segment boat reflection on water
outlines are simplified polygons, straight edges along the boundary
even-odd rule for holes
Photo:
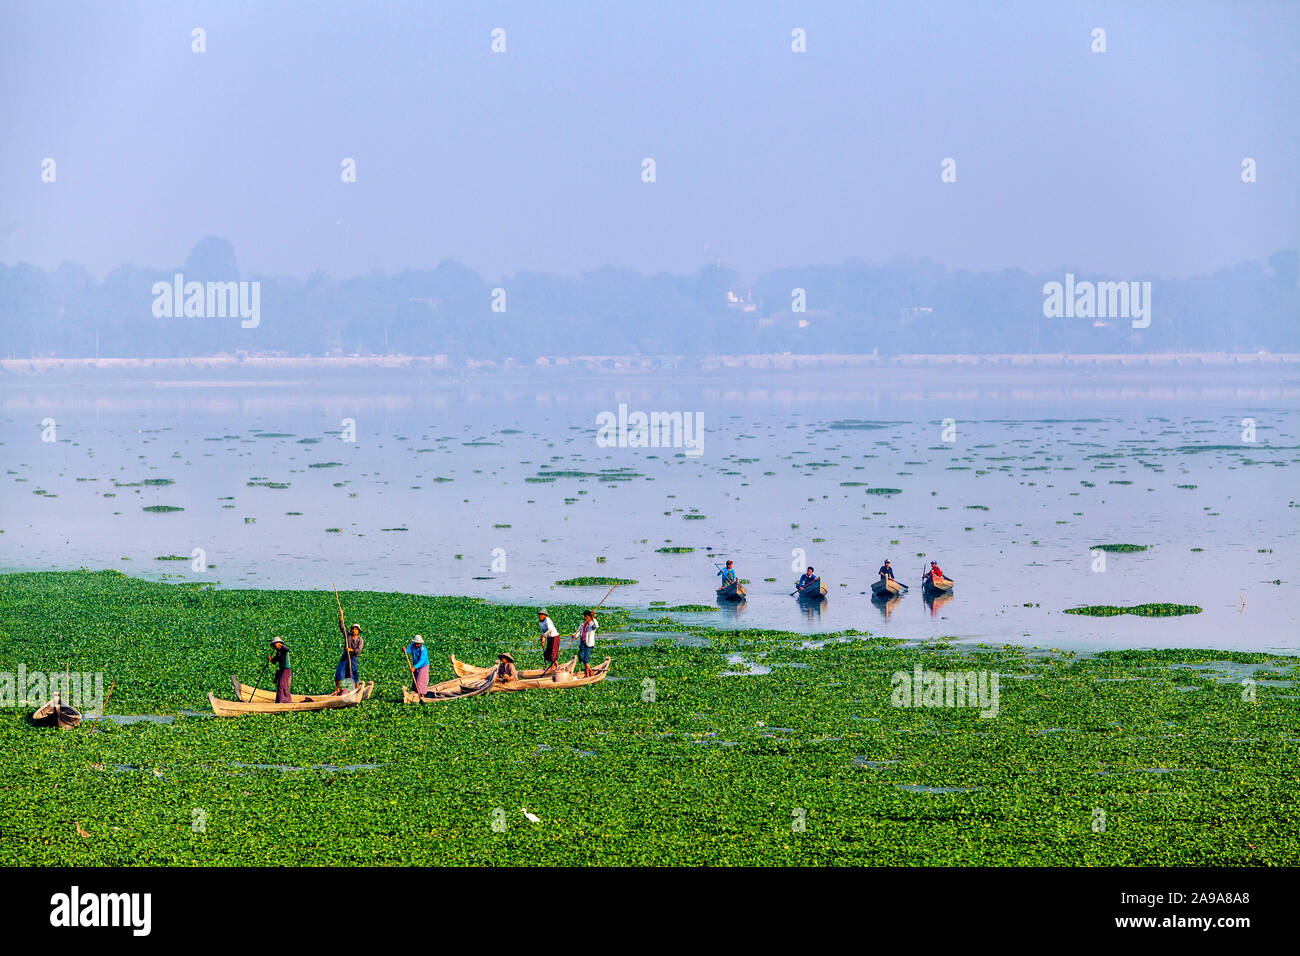
[[[946,604],[953,599],[954,595],[952,591],[935,593],[923,593],[923,602],[932,615],[936,615],[939,610]]]
[[[893,594],[888,599],[884,599],[879,596],[873,595],[872,600],[872,604],[879,609],[886,621],[902,599],[902,594]]]
[[[724,615],[739,616],[746,607],[747,601],[743,596],[738,600],[723,597],[719,595],[717,599],[717,604]]]
[[[819,596],[810,599],[800,598],[797,601],[798,606],[805,620],[811,623],[819,622],[822,611],[827,602],[825,598]]]

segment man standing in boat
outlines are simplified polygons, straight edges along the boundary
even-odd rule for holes
[[[359,683],[359,667],[358,656],[361,652],[364,645],[360,624],[352,623],[350,633],[344,622],[344,614],[340,607],[339,612],[339,627],[345,638],[345,649],[336,668],[336,695],[342,693],[342,680],[349,679],[355,684]]]
[[[410,656],[416,695],[422,698],[428,690],[429,658],[422,636],[416,634],[408,650]]]
[[[895,577],[890,561],[886,559],[878,572],[882,579],[886,578],[893,580]]]
[[[593,673],[590,664],[591,655],[595,642],[595,637],[598,626],[593,611],[587,609],[584,613],[583,623],[575,635],[578,639],[578,661],[583,665],[583,677],[591,677]]]
[[[733,567],[733,560],[726,560],[726,565],[724,569],[719,570],[718,574],[721,578],[721,586],[725,588],[737,581],[737,575]]]
[[[560,642],[560,636],[546,608],[538,610],[538,625],[541,636],[543,658],[547,663],[546,671],[556,666],[558,661]]]
[[[282,637],[272,637],[273,654],[268,658],[268,663],[274,663],[276,668],[276,703],[291,703],[291,675],[290,652]]]
[[[805,574],[801,576],[797,583],[797,590],[802,591],[819,580],[814,572],[814,568],[809,566]]]

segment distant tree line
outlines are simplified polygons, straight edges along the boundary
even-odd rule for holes
[[[925,259],[878,266],[852,260],[839,265],[774,270],[747,284],[726,268],[708,266],[688,275],[648,275],[607,266],[574,278],[526,271],[493,283],[451,259],[432,268],[334,279],[318,271],[301,278],[273,275],[240,275],[231,243],[211,237],[198,242],[183,265],[168,270],[122,265],[98,282],[80,265],[67,263],[49,272],[28,264],[0,265],[0,353],[5,357],[176,357],[234,353],[447,355],[449,359],[510,357],[527,364],[542,355],[769,353],[974,353],[1218,351],[1300,351],[1300,258],[1294,250],[1278,251],[1266,263],[1248,262],[1207,275],[1181,279],[1078,273],[1080,281],[1151,281],[1151,325],[1136,330],[1126,318],[1047,318],[1044,314],[1044,283],[1064,281],[1065,271],[1035,275],[1014,268],[992,273],[951,270]],[[154,284],[172,284],[178,271],[188,283],[255,281],[260,284],[260,320],[255,328],[243,328],[238,318],[156,316]]]

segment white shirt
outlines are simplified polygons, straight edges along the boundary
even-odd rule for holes
[[[594,617],[590,623],[585,622],[578,631],[578,635],[583,644],[589,647],[594,647],[595,641],[595,635],[598,625]]]
[[[548,638],[558,636],[558,632],[549,616],[545,616],[538,621],[539,630],[543,638]]]

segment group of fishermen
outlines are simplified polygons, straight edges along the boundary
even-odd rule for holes
[[[345,624],[344,614],[340,608],[339,626],[344,638],[344,649],[335,671],[336,695],[343,694],[343,680],[350,680],[354,685],[359,683],[359,657],[364,647],[360,624],[353,623],[349,629]],[[290,703],[292,674],[290,650],[282,637],[272,637],[272,652],[266,662],[275,666],[276,703]],[[557,669],[562,642],[560,634],[545,607],[537,611],[543,658],[547,665],[542,674]],[[577,661],[582,665],[584,678],[594,676],[590,662],[599,625],[592,610],[585,610],[581,626],[571,636],[578,641]],[[417,633],[406,650],[417,694],[423,697],[428,687],[430,658],[423,637]],[[518,675],[513,656],[506,651],[498,655],[498,679],[502,681],[517,680]]]
[[[349,629],[345,624],[344,613],[340,607],[338,624],[344,638],[344,649],[336,668],[335,676],[336,686],[334,695],[344,694],[342,684],[343,680],[350,680],[354,686],[359,683],[359,657],[364,647],[364,640],[361,635],[361,626],[354,622]],[[281,636],[271,638],[272,652],[266,663],[275,665],[276,703],[287,703],[291,701],[291,688],[292,675],[290,649]]]
[[[541,637],[542,653],[547,666],[543,669],[543,675],[552,671],[558,672],[558,660],[561,647],[561,635],[544,607],[538,610],[538,626]],[[409,659],[417,695],[423,697],[428,689],[430,659],[422,637],[416,634],[406,652]],[[591,677],[593,673],[590,662],[598,624],[592,610],[586,610],[584,614],[582,623],[573,636],[578,642],[577,660],[583,667],[583,677]],[[506,682],[520,679],[512,654],[503,651],[497,658],[497,676],[499,681]]]
[[[724,568],[719,568],[718,575],[721,579],[721,587],[725,587],[738,581],[733,560],[728,559]],[[812,566],[808,566],[806,572],[796,581],[796,590],[803,591],[809,587],[818,583],[820,579]],[[931,561],[929,569],[923,574],[923,582],[946,578],[935,561]],[[890,562],[887,558],[877,572],[881,578],[896,579]]]

